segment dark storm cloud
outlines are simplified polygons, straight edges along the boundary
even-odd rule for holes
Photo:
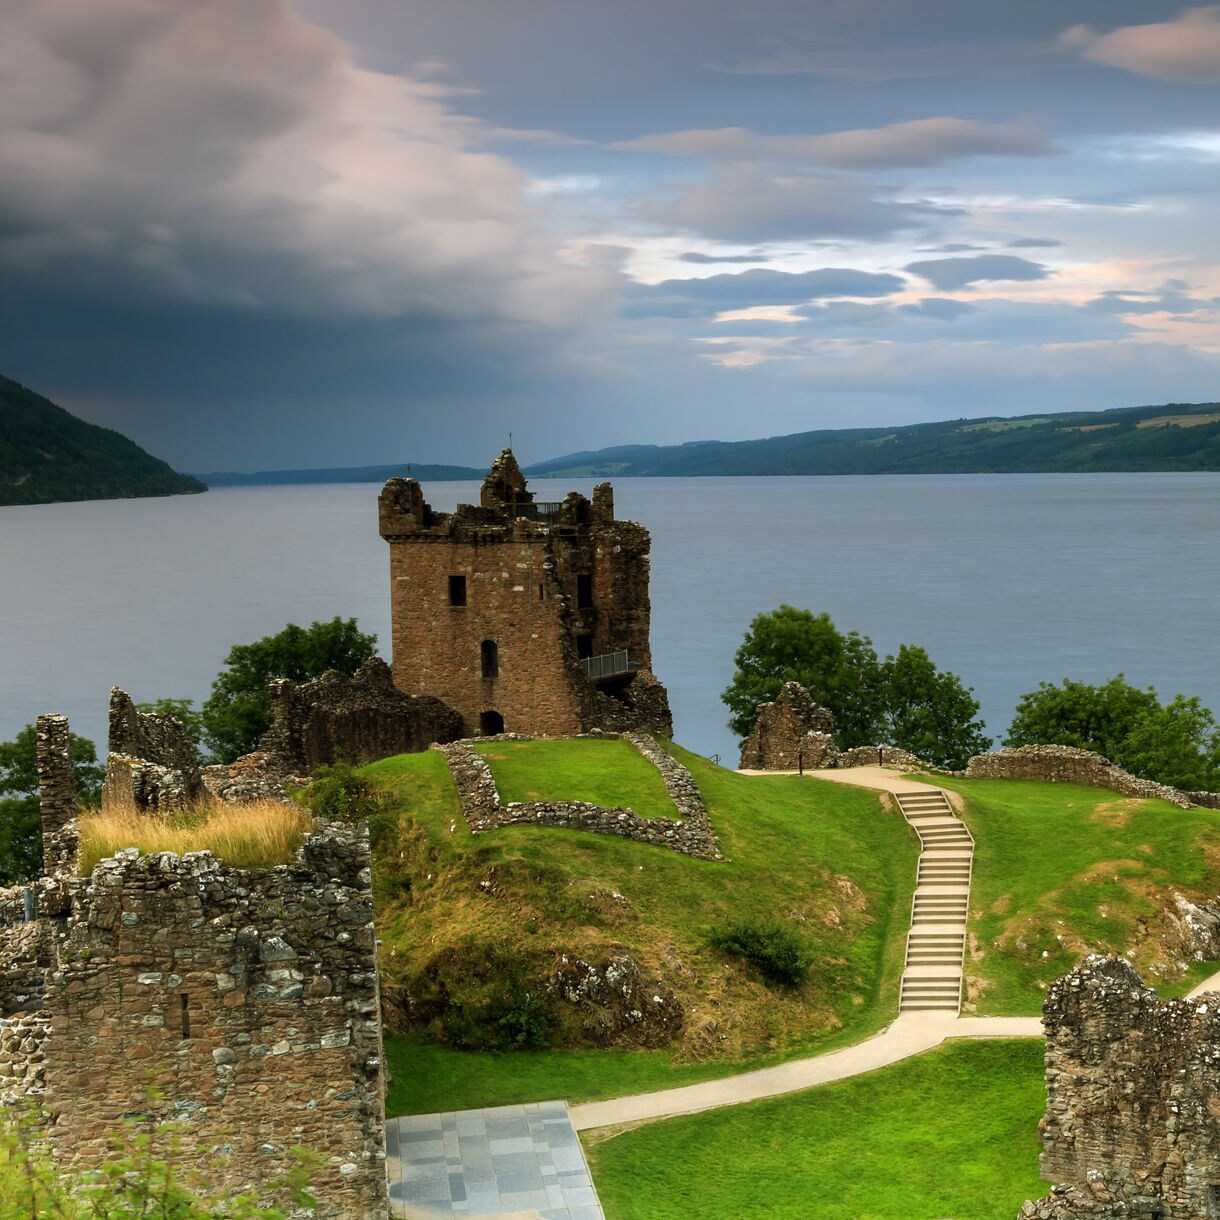
[[[444,92],[434,84],[362,70],[334,34],[302,20],[283,0],[244,0],[239,4],[166,0],[50,0],[0,9],[0,41],[15,69],[0,76],[0,268],[9,296],[19,288],[27,307],[10,312],[0,346],[6,372],[51,363],[66,342],[96,347],[110,313],[132,324],[99,359],[113,395],[125,393],[115,357],[157,330],[162,313],[199,323],[175,328],[180,380],[195,380],[211,332],[233,323],[290,345],[254,354],[251,378],[272,367],[289,380],[299,355],[288,336],[306,334],[311,348],[348,345],[352,324],[391,330],[404,353],[416,348],[418,335],[458,366],[478,361],[484,334],[509,326],[561,337],[616,290],[619,277],[609,269],[566,264],[527,196],[527,179],[511,162],[471,150],[482,129],[449,110]],[[79,322],[79,335],[34,324],[43,312]],[[125,392],[140,394],[146,368],[130,364]]]
[[[702,278],[672,279],[648,286],[637,286],[631,290],[628,308],[629,316],[697,317],[723,311],[769,305],[789,305],[821,298],[886,296],[903,289],[906,283],[901,276],[839,268],[823,268],[801,273],[791,273],[762,269],[733,274],[720,274]]]
[[[981,281],[1033,281],[1045,279],[1051,273],[1043,266],[1015,256],[1003,255],[982,255],[971,258],[966,257],[919,261],[907,264],[905,269],[927,280],[937,288],[946,291],[959,289]]]

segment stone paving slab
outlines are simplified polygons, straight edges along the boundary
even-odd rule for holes
[[[398,1118],[387,1121],[387,1171],[392,1214],[417,1220],[447,1220],[451,1217],[528,1217],[543,1220],[605,1220],[565,1101],[547,1102]]]

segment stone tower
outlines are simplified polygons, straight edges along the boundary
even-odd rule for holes
[[[479,506],[459,505],[453,513],[433,512],[415,479],[392,478],[386,483],[379,500],[380,533],[390,545],[394,685],[409,695],[433,695],[462,714],[465,735],[517,732],[535,736],[564,736],[591,730],[640,728],[670,736],[672,727],[666,692],[651,674],[648,531],[636,523],[615,520],[612,487],[601,483],[590,500],[572,491],[560,502],[537,502],[510,449],[500,453],[482,484]]]

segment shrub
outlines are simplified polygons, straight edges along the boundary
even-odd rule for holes
[[[799,985],[804,979],[813,960],[813,953],[807,944],[789,928],[777,922],[758,923],[740,922],[712,932],[711,943],[718,950],[745,958],[758,968],[767,980],[791,987]]]
[[[291,798],[321,820],[352,823],[367,822],[369,826],[371,846],[380,850],[398,824],[399,817],[364,775],[345,763],[318,767],[310,784],[293,792]]]

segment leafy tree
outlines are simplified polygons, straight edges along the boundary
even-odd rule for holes
[[[787,681],[800,682],[834,716],[836,741],[842,749],[885,742],[908,750],[940,766],[962,766],[970,755],[990,748],[991,740],[978,717],[979,704],[955,674],[939,671],[921,647],[901,645],[896,655],[879,660],[870,639],[855,632],[841,633],[828,616],[783,605],[776,610],[756,616],[735,656],[736,673],[722,697],[733,714],[728,724],[741,737],[749,736],[759,704],[773,700]]]
[[[886,719],[885,739],[937,765],[953,768],[964,767],[971,756],[991,749],[992,741],[981,720],[976,719],[981,706],[955,674],[939,671],[922,647],[900,645],[897,655],[886,658],[882,665],[881,687]]]
[[[36,725],[28,724],[11,740],[0,744],[0,885],[9,885],[38,876],[42,873],[42,842],[37,757]],[[99,799],[104,770],[97,762],[94,742],[75,734],[69,734],[69,753],[81,803],[94,804]]]
[[[314,622],[306,629],[291,623],[276,634],[248,644],[233,646],[225,659],[226,668],[219,673],[201,710],[204,740],[219,762],[229,762],[256,749],[259,740],[270,724],[270,705],[266,687],[273,678],[287,678],[296,682],[309,681],[334,668],[350,677],[364,660],[373,655],[377,637],[360,632],[355,619],[335,618],[328,622]]]
[[[854,632],[843,635],[828,616],[782,604],[777,610],[755,616],[735,657],[736,673],[721,697],[732,713],[728,726],[742,739],[751,733],[759,704],[775,700],[785,682],[795,681],[810,689],[818,703],[832,712],[840,746],[876,743],[882,730],[878,685],[881,677],[877,656],[869,639]]]
[[[1220,731],[1211,712],[1195,697],[1176,696],[1167,704],[1161,703],[1153,687],[1142,690],[1132,686],[1119,674],[1100,687],[1067,679],[1059,686],[1046,682],[1020,698],[1004,744],[1012,747],[1030,744],[1059,744],[1095,751],[1135,775],[1189,790],[1214,790],[1220,786]]]

